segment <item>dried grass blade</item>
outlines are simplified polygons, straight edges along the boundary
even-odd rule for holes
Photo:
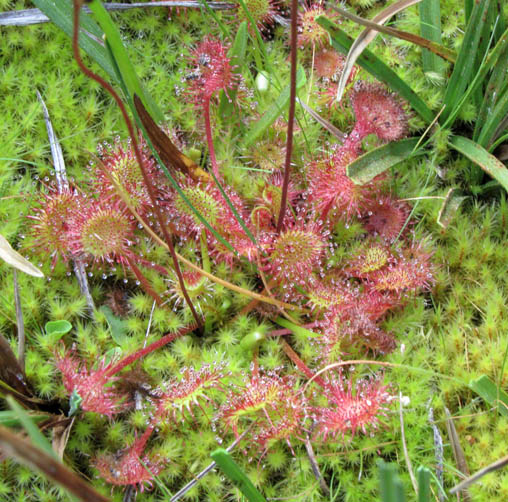
[[[377,36],[378,32],[368,27],[361,33],[352,45],[346,60],[342,74],[338,84],[336,101],[340,102],[342,98],[346,85],[354,65],[360,55],[370,42]],[[395,14],[405,9],[410,6],[420,2],[422,0],[400,0],[382,11],[371,20],[375,23],[383,24]],[[334,7],[337,11],[345,17],[352,18],[351,14],[340,8]]]

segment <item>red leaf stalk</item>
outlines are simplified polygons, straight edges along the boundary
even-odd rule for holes
[[[153,186],[145,168],[137,139],[132,122],[129,117],[125,106],[116,92],[111,85],[84,65],[79,53],[79,40],[78,42],[80,10],[84,0],[74,0],[73,35],[73,50],[74,56],[78,65],[85,75],[99,83],[103,88],[109,92],[120,109],[124,120],[127,126],[137,161],[140,167],[146,188],[153,206],[153,209],[170,252],[183,295],[200,329],[202,326],[202,322],[195,309],[187,293],[182,275],[172,241],[157,203]]]

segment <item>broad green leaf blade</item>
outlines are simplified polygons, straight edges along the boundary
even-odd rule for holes
[[[0,258],[4,261],[9,265],[23,272],[35,277],[44,277],[44,275],[38,268],[33,265],[20,254],[12,248],[9,242],[0,234]]]
[[[58,320],[54,321],[50,321],[45,324],[45,333],[48,335],[57,335],[59,338],[67,333],[72,329],[72,325],[69,321],[65,320]]]
[[[441,32],[441,23],[440,0],[423,0],[418,4],[420,20],[420,30],[421,36],[438,44],[442,43]],[[424,73],[429,73],[442,76],[445,66],[442,60],[436,55],[431,52],[427,49],[422,49],[422,61]]]
[[[87,5],[95,16],[98,23],[104,32],[109,43],[122,78],[131,98],[135,94],[137,94],[156,121],[160,123],[164,120],[164,116],[151,97],[144,88],[135,71],[127,51],[122,41],[119,31],[106,10],[100,0],[94,0]]]
[[[229,453],[224,449],[220,448],[211,453],[212,458],[225,474],[240,490],[249,502],[266,502],[266,499],[262,495],[255,487],[244,472],[242,471],[234,461]]]
[[[347,167],[346,172],[353,182],[360,185],[367,183],[391,167],[401,162],[418,153],[423,154],[421,150],[415,151],[420,138],[410,138],[394,142],[392,142],[372,150],[365,154],[359,157]]]
[[[448,143],[452,147],[461,153],[484,170],[487,173],[501,184],[506,191],[508,191],[508,170],[504,164],[478,144],[471,140],[460,136],[452,136]]]
[[[469,382],[469,387],[486,401],[490,405],[496,406],[500,413],[505,416],[508,416],[508,394],[498,386],[486,375],[482,375],[482,376]]]
[[[453,111],[460,100],[466,88],[470,84],[475,62],[475,58],[481,40],[484,24],[485,26],[488,11],[491,0],[480,0],[474,7],[470,20],[467,26],[462,45],[445,93],[443,101],[446,106],[439,119],[441,123],[445,122]]]
[[[268,128],[278,117],[289,104],[290,94],[290,88],[288,84],[282,91],[275,102],[272,105],[264,114],[259,121],[254,124],[245,138],[245,146],[248,147],[252,145]],[[305,72],[302,67],[299,66],[297,70],[297,78],[296,85],[297,89],[304,85],[306,82],[306,77]]]
[[[424,119],[426,123],[431,123],[434,118],[434,113],[416,93],[391,69],[371,52],[366,48],[357,60],[357,64],[362,67],[377,79],[385,83],[407,101],[420,116]],[[317,16],[316,21],[329,32],[331,39],[332,46],[342,54],[347,55],[354,41],[343,31],[339,27],[324,16]]]
[[[115,316],[113,312],[109,306],[104,305],[99,308],[99,311],[103,313],[109,326],[112,338],[117,345],[121,345],[128,339],[127,332],[127,328],[126,324],[124,320],[120,318]]]
[[[102,40],[103,32],[90,16],[83,12],[80,15],[80,26],[82,29],[79,35],[79,46],[83,50],[98,64],[99,64],[114,82],[118,83],[116,75],[108,56]],[[43,0],[33,0],[34,4],[49,17],[52,22],[54,23],[71,38],[73,33],[73,10],[72,3],[67,1]]]

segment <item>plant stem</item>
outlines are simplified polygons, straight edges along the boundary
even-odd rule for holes
[[[206,135],[211,164],[212,164],[212,171],[217,179],[220,179],[220,176],[214,148],[211,126],[210,113],[210,100],[207,100],[203,106],[205,126]]]
[[[163,305],[163,301],[161,297],[156,293],[150,285],[148,280],[130,257],[126,256],[127,261],[129,266],[136,277],[139,281],[146,293],[150,295],[159,307]]]
[[[211,265],[209,255],[205,229],[203,229],[200,236],[201,255],[203,267],[204,270],[209,273],[211,272]]]
[[[144,348],[127,356],[110,368],[105,373],[106,376],[111,377],[129,365],[150,353],[160,348],[178,338],[187,334],[196,329],[197,325],[191,325],[191,326],[182,328],[175,333],[168,334]]]
[[[191,300],[188,295],[172,240],[169,234],[156,200],[153,184],[146,170],[142,159],[137,136],[124,104],[116,92],[109,83],[85,66],[79,53],[79,40],[78,42],[80,10],[84,0],[74,0],[73,36],[72,43],[74,56],[78,65],[85,75],[99,83],[113,98],[120,110],[127,127],[137,161],[139,165],[145,185],[151,201],[154,213],[158,222],[170,253],[183,295],[199,328],[202,329],[202,320],[198,315]]]
[[[292,154],[294,121],[296,104],[296,85],[297,63],[297,16],[298,0],[291,0],[291,56],[290,89],[290,98],[286,149],[286,153],[284,171],[284,177],[282,191],[281,202],[276,231],[278,235],[282,230],[284,218],[286,212],[287,198],[289,182],[290,166]]]

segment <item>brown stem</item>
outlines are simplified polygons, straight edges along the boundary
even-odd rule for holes
[[[296,99],[296,83],[297,61],[297,16],[298,0],[291,0],[291,56],[290,89],[290,103],[288,119],[288,125],[285,162],[281,201],[276,231],[277,233],[281,232],[286,211],[287,197],[289,182],[290,167],[293,143],[293,133]]]
[[[79,44],[78,40],[79,32],[79,23],[80,11],[83,0],[74,0],[73,50],[76,61],[78,65],[85,75],[99,83],[113,98],[120,110],[129,132],[137,162],[138,162],[153,208],[153,209],[172,258],[174,266],[182,293],[194,317],[199,328],[202,329],[202,320],[198,315],[188,295],[172,241],[157,203],[153,186],[144,165],[139,146],[137,136],[124,104],[116,92],[111,85],[84,65],[79,53]]]

